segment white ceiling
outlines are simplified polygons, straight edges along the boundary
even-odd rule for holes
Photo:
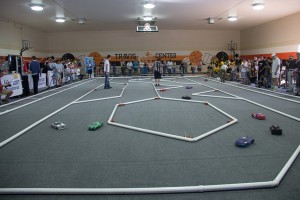
[[[160,30],[199,30],[203,29],[216,30],[242,30],[281,18],[295,13],[300,12],[300,0],[155,0],[156,6],[154,9],[144,9],[141,3],[145,0],[0,0],[0,21],[7,22],[11,22],[29,27],[46,32],[62,32],[85,31],[110,30],[129,30],[136,31],[137,19],[145,15],[151,15],[157,18],[157,25]],[[28,7],[28,3],[39,1],[46,5],[45,9],[40,12],[34,12]],[[263,2],[265,5],[265,9],[261,11],[254,11],[251,7],[252,3]],[[64,16],[69,19],[63,24],[58,23],[53,19],[57,16]],[[226,19],[230,15],[234,15],[238,16],[238,21],[234,22],[230,22]],[[76,21],[72,21],[77,18],[87,18],[86,24],[81,25]],[[208,24],[207,17],[215,18],[215,24]]]

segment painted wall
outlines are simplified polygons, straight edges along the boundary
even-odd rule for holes
[[[79,32],[47,33],[32,29],[28,27],[19,25],[9,22],[4,22],[0,21],[0,56],[5,56],[9,54],[19,55],[22,44],[22,40],[29,40],[33,48],[23,53],[24,58],[34,55],[38,57],[44,57],[51,56],[60,57],[65,53],[71,53],[77,57],[87,56],[92,52],[98,52],[102,55],[121,53],[135,53],[140,56],[144,56],[144,53],[148,51],[152,53],[163,52],[171,52],[180,55],[188,55],[194,50],[198,50],[204,53],[209,53],[214,55],[220,51],[226,51],[230,54],[227,50],[227,46],[232,40],[239,44],[240,42],[240,31],[234,31],[196,30],[162,30],[157,33],[138,33],[134,31],[101,31]]]
[[[34,48],[32,49],[24,52],[23,55],[26,56],[32,56],[33,54],[37,56],[44,56],[47,54],[48,50],[48,34],[37,30],[35,30],[25,26],[9,22],[6,22],[0,21],[0,55],[3,56],[7,56],[8,54],[19,55],[22,47],[22,40],[29,40],[30,42],[30,46]]]
[[[298,46],[300,43],[300,12],[271,22],[262,25],[241,31],[241,54],[244,55],[270,54],[274,52],[277,53],[291,52],[294,53],[298,50]]]
[[[225,51],[230,54],[227,50],[227,45],[232,40],[237,43],[241,55],[251,55],[268,54],[274,52],[281,53],[290,52],[295,53],[298,49],[300,42],[300,25],[299,27],[300,12],[293,15],[283,18],[252,28],[240,31],[200,30],[162,30],[157,33],[137,33],[134,31],[98,31],[82,32],[46,33],[13,23],[0,21],[0,55],[15,54],[19,54],[22,44],[22,40],[29,40],[33,49],[23,53],[24,56],[28,56],[35,55],[39,57],[46,57],[52,55],[59,57],[67,52],[72,53],[76,56],[86,56],[91,52],[98,52],[103,55],[118,53],[122,53],[141,52],[137,54],[142,54],[147,51],[156,52],[173,52],[184,55],[194,50],[198,50],[204,53],[209,53],[214,54],[219,51]]]
[[[163,30],[157,33],[138,33],[134,31],[99,31],[83,32],[61,33],[53,33],[49,34],[49,51],[53,53],[66,52],[94,52],[92,51],[101,52],[121,52],[148,51],[190,51],[194,50],[207,51],[222,51],[227,50],[227,45],[232,40],[239,44],[240,42],[240,35],[239,31],[214,31],[204,30],[200,31],[192,30]]]
[[[81,57],[88,56],[90,52],[97,52],[104,56],[109,54],[113,56],[116,54],[128,54],[133,53],[140,57],[144,57],[147,52],[152,54],[159,53],[175,53],[182,56],[187,56],[194,50],[200,50],[204,56],[205,53],[214,55],[220,51],[227,51],[227,46],[231,40],[235,41],[236,43],[240,43],[240,35],[239,31],[211,31],[205,30],[201,31],[187,30],[170,30],[168,31],[161,31],[157,33],[138,33],[134,31],[99,31],[83,32],[61,33],[53,33],[49,34],[49,52],[56,57],[60,56],[64,53],[68,52],[72,53],[75,57]],[[226,53],[231,54],[231,51]]]

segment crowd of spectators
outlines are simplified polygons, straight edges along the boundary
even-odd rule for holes
[[[265,58],[264,56],[255,57],[252,59],[239,59],[207,64],[207,76],[212,77],[219,77],[221,82],[230,81],[235,81],[245,85],[262,88],[271,89],[277,91],[283,89],[291,91],[298,95],[300,91],[300,53],[297,53],[297,60],[291,55],[288,60],[280,60],[274,52],[270,57]],[[37,60],[35,56],[29,61],[23,61],[23,73],[31,73],[35,76],[40,73],[44,73],[48,74],[49,70],[53,72],[50,80],[45,80],[50,88],[49,81],[50,81],[52,86],[60,87],[64,83],[76,80],[82,80],[85,76],[92,77],[92,72],[94,76],[99,76],[103,75],[103,62],[100,62],[100,64],[92,70],[86,66],[82,65],[80,61],[76,62],[64,61],[56,59],[52,56],[45,59]],[[111,66],[110,74],[114,76],[142,76],[153,75],[155,71],[154,62],[143,62],[136,60],[121,62],[117,68],[116,63],[112,63]],[[161,60],[161,74],[162,76],[179,74],[184,75],[189,71],[194,76],[197,68],[198,75],[205,72],[202,68],[205,64],[200,61],[198,65],[194,65],[191,63],[184,60],[178,66],[175,61],[169,60]],[[0,57],[1,75],[9,73],[9,64],[7,59]],[[8,100],[11,93],[4,88],[1,92],[3,96],[4,91],[10,95],[4,100]],[[37,82],[34,85],[34,93],[37,94]],[[40,71],[36,67],[32,68],[33,64],[40,65]],[[88,68],[88,74],[86,72]],[[50,78],[46,76],[46,79]]]
[[[225,62],[221,62],[217,64],[210,64],[207,69],[208,76],[213,77],[220,77],[221,82],[228,81],[236,81],[242,84],[251,86],[256,87],[272,89],[276,91],[283,89],[287,89],[291,90],[296,85],[297,73],[296,66],[297,60],[291,55],[288,60],[281,61],[274,52],[271,57],[264,58],[264,56],[256,57],[252,59],[232,60]],[[226,69],[226,73],[224,72]]]

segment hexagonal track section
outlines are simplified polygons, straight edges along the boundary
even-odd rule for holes
[[[237,122],[238,120],[210,103],[205,101],[185,100],[181,99],[165,98],[154,97],[152,98],[129,102],[116,104],[114,109],[108,121],[108,124],[147,133],[185,141],[194,142],[204,138],[221,130]]]

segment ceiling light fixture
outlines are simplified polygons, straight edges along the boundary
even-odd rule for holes
[[[66,18],[64,17],[57,17],[55,18],[56,22],[61,23],[65,22]]]
[[[35,3],[31,3],[27,5],[33,10],[36,11],[42,11],[44,9],[45,5],[43,4]]]
[[[142,4],[144,7],[145,8],[150,8],[150,9],[155,7],[155,3],[152,1],[144,1],[146,2],[142,2]]]
[[[235,16],[229,16],[227,19],[230,21],[237,21],[237,17]]]
[[[260,10],[264,9],[264,4],[262,3],[254,3],[253,5],[252,3],[252,8],[255,10]]]
[[[154,18],[151,16],[143,16],[143,20],[146,21],[150,21]]]

